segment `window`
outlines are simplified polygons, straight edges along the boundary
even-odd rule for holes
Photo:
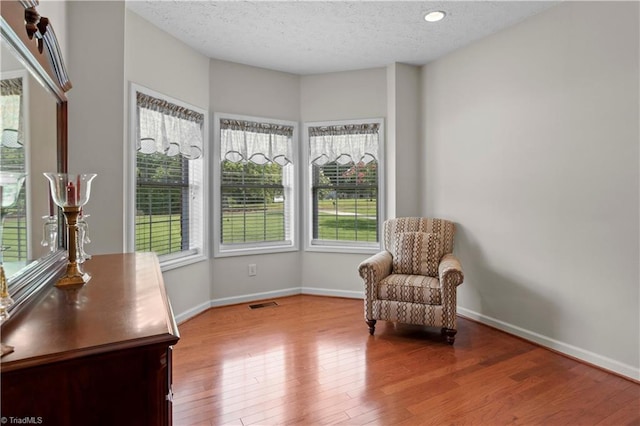
[[[1,119],[0,126],[2,130],[0,145],[0,169],[3,174],[3,185],[18,176],[23,175],[26,171],[24,135],[24,109],[25,95],[26,88],[22,86],[26,78],[17,76],[13,78],[5,78],[0,81]],[[27,201],[26,192],[21,184],[18,188],[18,198],[11,197],[6,186],[2,200],[3,207],[2,211],[3,221],[0,232],[1,253],[0,261],[26,261],[28,256],[27,215]],[[17,73],[5,73],[9,76]]]
[[[205,111],[132,84],[132,99],[135,158],[134,162],[135,194],[134,212],[129,227],[133,229],[133,238],[129,238],[128,245],[134,251],[151,251],[158,254],[163,270],[206,258],[206,247],[204,223],[206,200],[205,202],[204,174],[205,170],[204,139],[206,123]]]
[[[269,252],[295,250],[297,245],[295,236],[296,190],[295,142],[297,131],[297,124],[293,122],[224,114],[215,114],[216,147],[214,152],[215,212],[214,224],[215,252],[216,256],[249,254]]]
[[[307,159],[307,211],[309,211],[307,229],[307,244],[309,249],[332,251],[361,252],[371,252],[379,249],[379,225],[383,216],[381,209],[383,174],[382,168],[383,136],[383,123],[381,119],[319,123],[307,123],[305,127]]]

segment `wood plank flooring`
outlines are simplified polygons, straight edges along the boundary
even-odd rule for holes
[[[180,325],[181,339],[173,350],[174,425],[266,425],[285,424],[308,425],[449,425],[640,425],[640,385],[565,357],[483,325],[459,318],[455,346],[449,346],[442,341],[438,330],[378,321],[375,336],[371,337],[364,322],[362,300],[301,295],[277,299],[278,306],[250,310],[248,304],[214,308]]]

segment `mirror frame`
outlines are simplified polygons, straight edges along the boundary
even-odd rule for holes
[[[57,39],[48,18],[40,16],[36,10],[39,0],[3,0],[0,21],[0,36],[34,78],[56,98],[57,136],[57,172],[66,173],[68,153],[67,142],[67,98],[65,92],[71,88]],[[67,254],[65,250],[65,229],[63,217],[58,210],[59,242],[57,250],[39,259],[34,260],[8,279],[9,292],[15,303],[7,310],[10,316],[5,322],[10,322],[19,310],[25,307],[46,286],[62,273],[67,262]]]

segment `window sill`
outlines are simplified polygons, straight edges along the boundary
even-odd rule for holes
[[[366,254],[375,254],[381,251],[381,245],[376,243],[375,244],[361,245],[352,245],[347,243],[343,244],[337,244],[330,242],[322,241],[324,242],[313,242],[307,246],[305,250],[309,252],[341,253]]]
[[[229,245],[216,247],[214,254],[215,258],[251,255],[268,254],[298,251],[298,247],[291,244],[280,244],[258,245],[251,245],[248,244],[235,246]]]
[[[208,256],[200,251],[194,250],[193,251],[166,255],[160,255],[158,256],[160,264],[161,270],[163,272],[203,261],[208,260]]]

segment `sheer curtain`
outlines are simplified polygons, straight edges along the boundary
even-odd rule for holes
[[[366,124],[357,124],[309,127],[309,160],[311,164],[318,165],[335,162],[342,165],[352,163],[357,164],[361,162],[365,164],[378,159],[379,139],[379,123],[368,123]]]
[[[23,123],[22,98],[23,91],[22,82],[22,78],[14,78],[12,79],[5,79],[0,81],[1,107],[2,110],[0,127],[2,128],[1,145],[10,148],[21,148],[24,142],[23,137]]]
[[[181,155],[188,159],[196,159],[202,157],[204,115],[161,99],[137,92],[137,102],[138,124],[137,133],[137,150],[143,153],[150,154],[156,152],[165,154],[169,156]]]
[[[269,123],[261,123],[242,120],[220,119],[221,137],[221,158],[235,163],[249,161],[259,164],[266,164],[272,162],[284,166],[292,162],[292,145],[293,127]]]

